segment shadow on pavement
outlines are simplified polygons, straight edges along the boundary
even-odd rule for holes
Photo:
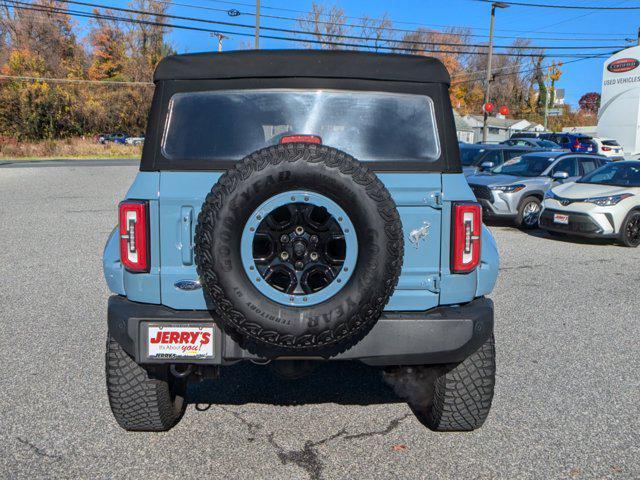
[[[292,380],[281,377],[266,366],[260,366],[245,362],[221,368],[220,377],[215,380],[209,380],[189,386],[187,401],[192,404],[240,405],[250,403],[281,405],[285,406],[294,405],[332,403],[347,405],[367,405],[403,402],[384,381],[382,377],[382,369],[367,366],[357,362],[330,362],[322,363],[309,375],[300,379]]]
[[[530,236],[559,242],[586,245],[616,246],[615,239],[599,238],[593,238],[571,235],[560,233],[555,234],[543,229],[524,230],[523,228],[522,232]]]

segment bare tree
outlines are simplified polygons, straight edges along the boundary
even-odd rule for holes
[[[311,9],[308,13],[298,18],[298,25],[300,30],[309,33],[302,38],[307,38],[311,37],[314,41],[307,44],[308,48],[317,48],[333,50],[344,49],[348,48],[337,43],[347,43],[343,36],[349,35],[350,29],[347,25],[347,20],[344,10],[338,6],[326,7],[313,2]]]
[[[384,46],[386,51],[388,47],[393,47],[395,43],[392,30],[393,24],[388,14],[384,13],[382,17],[376,18],[365,16],[361,19],[360,34],[364,48],[377,52]]]

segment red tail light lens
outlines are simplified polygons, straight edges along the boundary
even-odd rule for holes
[[[453,228],[452,263],[451,268],[453,273],[469,273],[477,267],[480,261],[481,247],[482,215],[481,206],[477,203],[453,203]]]
[[[129,200],[119,204],[119,218],[120,252],[121,262],[128,271],[140,273],[149,271],[149,248],[148,203],[145,201]]]
[[[581,146],[580,142],[578,141],[576,141],[573,146],[574,149],[576,150],[580,148]]]
[[[609,147],[603,146],[602,149],[604,151],[610,151],[612,150],[611,147]]]
[[[281,138],[279,144],[294,143],[306,143],[321,144],[322,140],[320,136],[314,135],[286,135]]]

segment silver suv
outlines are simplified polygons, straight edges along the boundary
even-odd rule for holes
[[[574,181],[608,162],[606,157],[589,154],[580,154],[568,152],[547,151],[530,153],[512,159],[490,171],[468,176],[467,180],[478,200],[482,204],[484,217],[488,219],[501,219],[512,220],[518,226],[529,228],[537,228],[543,197],[548,189],[562,183]]]

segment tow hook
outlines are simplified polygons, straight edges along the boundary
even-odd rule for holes
[[[191,364],[170,364],[170,373],[174,376],[178,378],[182,378],[186,377],[192,373],[193,368]]]

